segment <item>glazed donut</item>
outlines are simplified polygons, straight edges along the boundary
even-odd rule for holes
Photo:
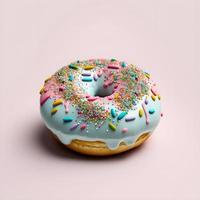
[[[125,62],[121,62],[114,59],[91,59],[83,61],[77,61],[63,67],[50,77],[46,79],[44,85],[40,91],[40,111],[46,125],[57,139],[69,148],[80,153],[92,155],[107,155],[116,154],[140,145],[149,137],[159,122],[161,115],[161,110],[160,97],[155,84],[151,80],[149,73],[143,71],[136,66]]]

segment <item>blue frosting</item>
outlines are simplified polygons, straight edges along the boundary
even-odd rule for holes
[[[78,117],[76,109],[71,105],[68,113],[65,112],[64,104],[57,106],[58,110],[56,114],[52,115],[51,112],[54,99],[48,99],[42,107],[41,105],[41,114],[44,120],[46,125],[59,139],[62,143],[66,144],[70,144],[72,140],[77,139],[87,141],[101,141],[105,142],[110,149],[116,149],[120,143],[123,142],[127,144],[132,144],[138,137],[144,133],[148,132],[152,133],[155,128],[159,122],[161,113],[161,107],[160,102],[157,98],[155,102],[148,96],[148,104],[144,106],[146,110],[149,118],[149,123],[147,126],[145,115],[140,118],[138,115],[139,109],[143,108],[141,104],[145,101],[145,96],[137,105],[134,110],[130,110],[125,117],[135,117],[135,121],[126,121],[124,116],[119,122],[116,117],[112,119],[112,123],[119,123],[117,127],[116,131],[113,132],[112,130],[108,128],[108,124],[111,120],[106,120],[101,127],[97,129],[93,122],[87,122],[87,128],[83,130],[77,127],[76,129],[70,130],[72,126],[80,121]],[[72,122],[64,123],[63,120],[66,117],[74,118]],[[128,128],[128,131],[126,133],[122,133],[122,128]],[[155,111],[153,114],[148,114],[148,113],[153,107]]]

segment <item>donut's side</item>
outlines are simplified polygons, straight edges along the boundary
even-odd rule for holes
[[[64,145],[68,148],[79,153],[89,155],[98,156],[102,156],[118,154],[134,148],[139,146],[145,142],[150,136],[150,132],[146,132],[148,133],[144,133],[137,138],[137,139],[134,143],[130,145],[126,145],[125,143],[121,143],[117,149],[109,149],[105,143],[100,141],[88,141],[78,140],[74,140],[68,145]],[[58,138],[56,138],[59,142],[60,142]],[[55,136],[54,133],[53,135]]]

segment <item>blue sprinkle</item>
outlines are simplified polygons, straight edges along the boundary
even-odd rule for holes
[[[111,114],[114,119],[116,116],[115,108],[114,110],[112,107],[111,112]]]
[[[74,79],[73,75],[69,75],[69,77],[68,75],[69,81],[73,81]]]
[[[121,120],[127,113],[128,112],[121,112],[117,118],[117,120]]]
[[[73,121],[73,118],[69,117],[64,117],[63,120],[63,122],[69,122]]]
[[[153,114],[155,111],[156,110],[152,108],[150,109],[149,110],[149,114]]]
[[[93,79],[89,77],[86,77],[82,78],[82,81],[87,82],[91,82],[92,80]]]

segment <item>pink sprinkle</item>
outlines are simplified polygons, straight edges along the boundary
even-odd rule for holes
[[[89,95],[84,96],[87,98],[88,98],[91,96]]]
[[[122,131],[122,133],[126,133],[128,130],[128,128],[123,128]]]
[[[40,99],[40,103],[41,107],[50,97],[50,94],[49,93],[45,93],[41,95]]]
[[[69,111],[69,101],[65,102],[64,101],[65,112],[68,113]]]
[[[154,93],[152,94],[156,96],[158,94],[157,90],[155,86],[154,85],[151,89],[151,92]]]
[[[82,124],[80,128],[82,130],[84,130],[87,126],[87,124]]]
[[[59,91],[63,91],[64,90],[64,86],[60,86],[59,89]]]
[[[114,98],[112,96],[108,96],[107,98],[108,100],[112,100]]]
[[[149,123],[149,118],[146,110],[144,104],[142,104],[142,107],[145,115],[146,121],[146,125],[150,124]]]
[[[98,97],[91,97],[87,99],[89,100],[87,101],[94,101],[98,99]]]
[[[119,67],[114,65],[108,65],[108,68],[111,69],[119,69]]]

